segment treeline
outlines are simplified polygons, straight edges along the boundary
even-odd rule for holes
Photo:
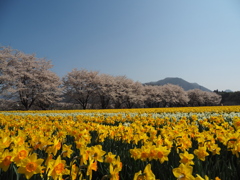
[[[185,91],[180,86],[169,84],[161,86],[144,85],[139,82],[134,81],[124,76],[114,76],[106,74],[101,74],[96,71],[90,71],[83,69],[74,69],[62,78],[59,78],[55,73],[50,70],[53,66],[50,61],[43,58],[38,58],[33,54],[27,54],[9,47],[1,47],[0,52],[0,110],[4,110],[55,109],[95,109],[118,108],[141,108],[191,106],[204,106],[219,105],[221,101],[221,96],[214,92],[208,92],[197,89]]]
[[[215,90],[214,92],[218,94],[222,97],[221,104],[224,105],[240,105],[240,91],[232,92],[227,92]]]

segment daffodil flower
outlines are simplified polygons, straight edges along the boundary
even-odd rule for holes
[[[28,157],[23,160],[22,161],[21,166],[17,169],[18,173],[23,174],[25,174],[26,178],[29,179],[35,174],[37,174],[41,173],[41,172],[43,168],[41,165],[42,164],[44,160],[42,159],[37,159],[37,155],[38,154],[34,153],[32,155]]]

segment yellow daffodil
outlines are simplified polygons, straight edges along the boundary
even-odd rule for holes
[[[236,130],[240,129],[240,117],[236,116],[233,118],[233,126],[234,126]]]
[[[118,168],[112,164],[111,163],[109,168],[110,174],[110,180],[119,180],[119,168]]]
[[[142,146],[140,150],[140,158],[142,161],[146,161],[149,157],[149,153],[150,149],[144,146]]]
[[[217,155],[216,154],[220,155],[220,152],[221,148],[216,144],[211,144],[208,149],[213,155]]]
[[[50,153],[49,153],[46,159],[44,164],[47,166],[50,164],[48,163],[52,161],[49,160],[51,160],[53,159],[53,155]]]
[[[29,152],[29,149],[24,146],[19,146],[15,148],[14,148],[13,152],[13,156],[11,160],[12,161],[16,164],[19,165],[23,159],[24,159],[28,156]]]
[[[181,159],[180,162],[181,163],[190,165],[194,165],[194,164],[193,160],[194,156],[193,154],[190,154],[186,151],[183,152],[185,153],[180,153],[179,155]]]
[[[120,156],[118,156],[117,159],[116,159],[111,163],[115,166],[113,167],[118,169],[118,171],[120,171],[122,170],[122,163],[120,159]]]
[[[10,150],[6,150],[0,153],[2,153],[0,156],[0,169],[1,167],[3,171],[7,171],[9,167],[12,162],[11,158],[12,160],[12,153],[8,151]]]
[[[175,168],[172,170],[175,177],[179,180],[193,180],[195,179],[192,174],[193,168],[193,167],[189,165],[185,165],[182,163],[181,163],[178,168]]]
[[[132,149],[129,150],[132,158],[134,158],[134,160],[140,159],[141,155],[141,153],[140,149],[135,147],[136,148]]]
[[[194,150],[194,154],[197,155],[198,159],[203,160],[201,161],[205,161],[205,157],[209,155],[210,154],[206,151],[206,147],[205,146],[201,147],[202,146],[198,147],[199,148]]]
[[[15,146],[20,146],[24,145],[25,140],[26,136],[26,134],[22,131],[19,130],[18,132],[18,136],[14,137],[13,136],[13,141]]]
[[[155,180],[155,176],[152,171],[151,168],[151,164],[149,164],[145,167],[144,171],[145,177],[146,175],[146,180]]]
[[[80,155],[81,159],[80,164],[81,165],[85,164],[86,166],[88,159],[89,161],[89,159],[91,155],[90,152],[91,154],[91,147],[83,147],[81,148],[80,149]]]
[[[92,146],[91,148],[91,152],[90,152],[92,157],[97,161],[99,162],[103,162],[103,157],[106,153],[106,152],[102,150],[102,146],[100,145],[95,145],[97,146]]]
[[[48,146],[49,144],[50,146],[49,141],[43,134],[39,133],[36,134],[32,135],[31,138],[30,142],[32,146],[33,149],[35,150],[39,149],[41,150],[45,150]]]
[[[71,168],[71,179],[74,180],[75,180],[80,172],[79,169],[76,164],[73,164]]]
[[[148,153],[148,158],[150,161],[155,158],[158,152],[157,151],[155,147],[156,146],[152,146],[151,148],[150,146],[149,155]]]
[[[12,142],[11,138],[8,136],[3,136],[0,140],[0,150],[3,149],[10,147],[11,142]]]
[[[67,157],[70,158],[72,153],[75,152],[71,149],[72,145],[68,145],[64,144],[62,150],[62,155],[63,157]]]
[[[62,178],[62,175],[69,174],[69,170],[66,169],[66,162],[63,160],[61,160],[61,156],[58,156],[56,160],[50,159],[50,160],[48,164],[47,170],[48,172],[48,176],[50,176],[55,180],[59,180],[57,179]]]
[[[25,174],[26,178],[29,179],[35,174],[37,174],[41,173],[43,167],[40,165],[42,164],[44,160],[42,159],[37,159],[37,155],[38,154],[34,153],[32,155],[22,160],[21,166],[19,167],[17,171],[21,174]]]
[[[143,178],[142,175],[143,177],[142,172],[141,170],[139,171],[138,172],[134,174],[134,179],[132,180],[143,180],[144,176]]]
[[[53,153],[55,156],[57,154],[58,150],[60,150],[62,145],[60,141],[56,138],[54,138],[54,142],[53,142],[52,146],[49,146],[46,151],[48,153]]]
[[[108,152],[108,153],[105,157],[105,158],[104,162],[108,163],[112,163],[114,160],[116,155],[112,154],[112,152]]]
[[[155,148],[156,154],[154,158],[155,159],[160,161],[160,163],[162,163],[166,161],[168,161],[168,156],[170,152],[169,148],[168,150],[166,146],[163,146],[159,145],[159,146]]]
[[[93,169],[95,171],[97,171],[97,161],[93,159],[89,159],[89,164],[87,168],[87,173],[86,173],[90,180],[92,179],[92,173]]]
[[[141,170],[139,172],[135,173],[134,178],[133,180],[154,180],[156,179],[155,176],[151,170],[151,164],[148,164],[145,168],[143,174]]]

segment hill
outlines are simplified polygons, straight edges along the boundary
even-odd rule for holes
[[[199,89],[205,91],[212,92],[212,91],[196,83],[190,83],[180,78],[176,77],[172,78],[173,77],[167,77],[169,78],[165,78],[165,79],[154,82],[150,82],[146,83],[143,84],[150,85],[159,85],[172,84],[177,85],[183,88],[185,91],[193,89]]]

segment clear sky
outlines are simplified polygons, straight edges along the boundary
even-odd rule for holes
[[[0,46],[9,46],[29,54],[35,53],[37,57],[51,60],[54,66],[52,71],[61,77],[72,71],[73,68],[97,71],[115,76],[124,75],[131,79],[142,83],[161,80],[167,77],[179,77],[191,83],[195,82],[211,90],[223,90],[230,89],[234,91],[240,90],[240,0],[235,0],[0,0]]]

